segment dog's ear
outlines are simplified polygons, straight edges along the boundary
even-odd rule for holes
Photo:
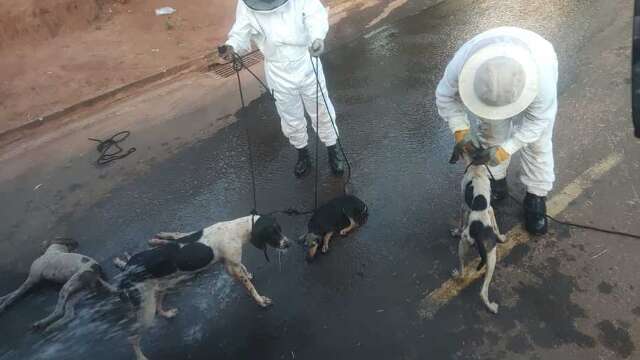
[[[460,153],[456,146],[455,148],[454,146],[449,162],[451,164],[455,164],[459,161],[460,157]]]
[[[79,247],[79,243],[73,239],[72,238],[64,237],[56,237],[56,238],[48,240],[43,241],[42,243],[42,247],[43,253],[50,246],[54,244],[62,245],[67,247],[70,251],[77,249]]]

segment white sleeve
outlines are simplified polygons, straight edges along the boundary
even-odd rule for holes
[[[527,144],[538,140],[546,128],[555,121],[558,106],[557,99],[557,65],[544,71],[540,83],[540,88],[538,96],[534,99],[533,103],[526,109],[523,115],[522,123],[515,129],[511,138],[501,145],[509,154],[513,154]]]
[[[232,46],[237,53],[241,55],[245,54],[251,51],[251,39],[255,32],[252,26],[249,16],[250,16],[249,11],[242,0],[239,0],[236,8],[236,20],[229,33],[226,45]]]
[[[324,40],[329,30],[328,13],[326,9],[319,0],[305,0],[303,14],[304,18],[304,22],[308,31],[311,41],[318,39]]]
[[[447,122],[452,132],[469,129],[470,125],[464,105],[463,105],[458,92],[458,78],[463,66],[466,61],[468,50],[468,46],[463,46],[455,55],[451,62],[446,66],[445,72],[436,89],[436,103],[439,115]]]

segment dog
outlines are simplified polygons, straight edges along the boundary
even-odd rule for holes
[[[193,233],[175,233],[161,232],[149,241],[151,249],[129,256],[114,259],[115,265],[123,271],[118,288],[121,293],[121,297],[137,311],[137,323],[129,339],[138,360],[146,359],[141,349],[140,342],[141,332],[147,329],[151,326],[156,313],[165,318],[173,318],[177,313],[177,308],[166,310],[162,306],[166,290],[177,285],[180,281],[207,268],[214,263],[223,262],[228,273],[244,285],[250,296],[262,307],[268,307],[273,303],[270,298],[260,295],[251,282],[252,275],[241,261],[243,246],[249,243],[266,253],[267,245],[279,249],[287,249],[291,243],[282,233],[281,227],[273,217],[253,215],[224,222],[220,222]]]
[[[365,224],[368,218],[368,207],[362,200],[355,196],[351,195],[345,195],[333,199],[319,207],[314,211],[311,218],[308,223],[308,232],[300,237],[306,249],[306,258],[310,263],[315,257],[322,241],[321,251],[323,254],[328,252],[330,241],[334,234],[339,232],[340,236],[345,236],[354,229]]]
[[[480,294],[481,299],[490,312],[496,314],[498,310],[498,304],[489,300],[488,289],[496,266],[496,244],[506,242],[506,237],[500,233],[495,217],[495,214],[490,202],[491,198],[491,189],[488,168],[484,165],[476,165],[466,156],[467,167],[461,185],[463,199],[460,216],[460,227],[452,231],[452,235],[460,238],[458,247],[459,269],[453,272],[455,277],[465,277],[464,258],[470,246],[475,246],[482,260],[475,271],[479,271],[485,264],[487,268]]]
[[[27,279],[18,289],[0,298],[0,313],[25,294],[37,284],[43,280],[64,284],[59,293],[58,301],[54,310],[49,316],[33,324],[34,329],[41,330],[56,328],[70,321],[75,315],[74,306],[87,294],[90,289],[100,286],[112,293],[116,293],[116,288],[108,283],[98,262],[87,256],[72,252],[78,248],[78,243],[72,239],[64,238],[59,238],[43,243],[44,253],[32,263]]]

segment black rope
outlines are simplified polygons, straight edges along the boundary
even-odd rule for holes
[[[319,73],[318,75],[319,68],[313,64],[313,60],[312,62],[312,66],[316,77],[317,89],[319,89],[332,125],[334,131],[337,137],[337,143],[345,161],[347,165],[348,171],[348,175],[346,180],[343,186],[343,193],[347,194],[347,187],[351,181],[351,176],[352,170],[350,162],[345,152],[336,126],[335,121],[328,106],[327,100],[325,96],[324,91],[320,85],[319,80]],[[310,54],[311,61],[313,59]],[[318,130],[316,128],[316,133]]]
[[[315,149],[315,174],[314,197],[314,210],[317,210],[318,206],[318,195],[319,173],[319,145],[320,141],[319,132],[319,90],[320,86],[317,73],[316,74],[316,94],[315,98],[316,102],[316,123],[315,130],[316,134]],[[318,57],[316,57],[316,65],[313,69],[317,68],[318,62]]]
[[[90,138],[87,140],[98,142],[97,149],[100,155],[96,162],[97,165],[102,166],[116,160],[124,158],[136,151],[136,147],[131,147],[125,152],[123,148],[119,144],[128,138],[130,134],[130,131],[122,131],[117,133],[105,140]]]
[[[637,239],[640,239],[640,235],[619,231],[605,229],[594,226],[581,224],[568,221],[564,220],[559,220],[545,212],[545,217],[559,224],[567,226],[572,227],[588,230],[615,235]],[[518,204],[521,205],[524,203],[509,192],[509,197]],[[495,178],[492,173],[489,167],[485,164],[484,164],[492,180],[495,181]],[[465,174],[469,167],[469,166],[466,167]]]
[[[269,88],[249,67],[245,66],[243,59],[240,55],[234,53],[232,62],[233,68],[236,72],[239,83],[240,81],[239,74],[242,69],[246,70],[248,72],[252,75],[255,80],[257,80],[270,96],[273,98],[273,94]],[[244,105],[244,100],[243,103]]]

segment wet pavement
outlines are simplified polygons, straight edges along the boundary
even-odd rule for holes
[[[558,120],[556,149],[559,189],[611,151],[626,153],[630,170],[578,201],[566,212],[583,221],[604,221],[591,204],[596,203],[618,215],[610,222],[619,228],[640,231],[636,222],[640,200],[616,191],[638,180],[637,144],[627,138],[624,125],[598,115],[604,112],[624,119],[625,98],[608,101],[604,110],[581,103],[600,90],[625,94],[626,73],[615,68],[604,69],[593,61],[592,47],[625,42],[629,33],[605,41],[608,32],[623,34],[629,23],[617,15],[630,9],[620,1],[532,1],[448,0],[419,14],[384,27],[327,54],[324,59],[328,85],[335,104],[344,145],[353,168],[351,192],[367,201],[371,214],[366,226],[346,238],[335,241],[330,252],[308,265],[299,246],[282,255],[271,252],[271,263],[266,263],[260,251],[247,247],[243,259],[255,276],[256,289],[275,300],[272,309],[261,309],[218,267],[170,293],[166,303],[181,310],[173,320],[156,319],[157,327],[143,339],[143,349],[152,359],[344,359],[595,358],[633,358],[638,337],[633,299],[639,281],[619,270],[632,266],[630,255],[639,245],[614,238],[617,249],[607,245],[608,252],[622,255],[597,271],[590,259],[596,252],[580,239],[599,240],[601,236],[553,226],[551,235],[515,248],[499,266],[491,292],[502,305],[497,317],[486,312],[477,298],[478,284],[471,286],[429,320],[420,319],[417,312],[426,291],[439,287],[455,266],[457,243],[447,235],[457,213],[462,169],[448,164],[452,141],[449,130],[437,115],[434,102],[434,88],[454,50],[472,35],[497,25],[514,24],[537,31],[554,43],[560,59],[561,116]],[[305,209],[313,207],[313,175],[299,181],[291,174],[296,155],[281,134],[273,104],[265,97],[251,103],[236,122],[204,140],[189,144],[166,160],[156,162],[143,175],[127,177],[106,196],[90,201],[91,206],[63,214],[50,224],[31,217],[28,205],[22,216],[32,229],[25,237],[22,223],[2,223],[2,253],[18,255],[0,261],[0,294],[19,286],[40,241],[48,234],[64,234],[80,240],[82,252],[99,260],[111,278],[117,273],[109,260],[125,251],[144,250],[145,240],[158,231],[191,231],[217,222],[247,215],[252,207],[244,125],[251,130],[256,162],[258,211],[265,213],[290,207]],[[94,359],[133,358],[125,341],[127,321],[122,304],[99,293],[78,307],[79,317],[59,332],[44,335],[31,332],[28,326],[54,308],[56,287],[44,287],[0,316],[0,359]],[[321,202],[341,193],[342,181],[330,176],[323,146],[319,158]],[[605,300],[621,312],[600,320],[606,312],[586,286],[607,272],[618,279],[597,281],[599,294],[617,294],[617,300]],[[92,183],[76,183],[71,172],[59,176],[70,185],[51,200],[51,206],[70,201],[73,192],[91,192]],[[519,222],[520,208],[509,200],[497,208],[501,228],[506,231]],[[286,234],[293,239],[304,233],[307,217],[277,216]],[[9,205],[19,201],[23,184],[18,180],[1,186]],[[616,57],[610,64],[627,65],[625,47],[597,54]],[[514,194],[522,194],[515,160],[510,173]],[[15,218],[18,206],[1,209],[7,218]],[[207,114],[199,112],[175,120],[182,123]],[[130,157],[117,166],[134,166]],[[599,132],[614,127],[606,138]]]

